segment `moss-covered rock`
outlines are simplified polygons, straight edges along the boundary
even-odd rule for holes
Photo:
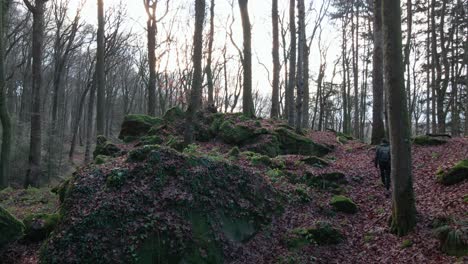
[[[439,183],[446,185],[451,185],[456,184],[465,180],[468,179],[468,160],[462,160],[454,166],[448,170],[447,171],[439,170],[436,175],[436,178]]]
[[[261,165],[269,166],[271,164],[271,160],[269,156],[259,154],[255,154],[250,157],[250,162],[251,160],[252,165],[258,165],[263,164]]]
[[[323,156],[329,153],[330,149],[320,144],[315,143],[310,139],[306,137],[299,135],[292,131],[285,128],[280,128],[275,130],[277,136],[280,144],[280,149],[281,153],[285,155],[289,154],[293,154],[315,156]]]
[[[280,150],[280,144],[277,136],[276,135],[268,134],[261,134],[256,137],[255,138],[254,142],[252,143],[247,144],[243,149],[261,154],[271,157],[275,157],[279,155],[280,155],[281,151]]]
[[[320,168],[324,167],[329,166],[329,162],[324,159],[314,156],[307,156],[309,157],[302,158],[301,161],[308,165],[316,167],[320,167]]]
[[[358,209],[356,204],[349,198],[341,195],[335,195],[337,196],[333,196],[330,202],[330,205],[337,211],[351,214],[356,213]]]
[[[349,140],[345,137],[341,136],[337,136],[337,137],[336,139],[338,143],[343,144],[343,145],[348,143]]]
[[[413,143],[417,145],[426,146],[430,146],[441,145],[447,143],[447,140],[437,137],[433,137],[425,135],[421,135],[423,136],[417,136],[413,138]]]
[[[94,158],[94,162],[96,165],[100,165],[105,163],[109,161],[111,157],[103,155],[99,155]]]
[[[468,256],[468,225],[466,222],[455,226],[444,225],[434,230],[434,232],[440,242],[440,247],[442,251],[448,255],[461,257],[462,256]]]
[[[326,222],[316,222],[313,227],[305,228],[297,228],[292,230],[288,235],[286,242],[288,248],[293,249],[298,249],[308,245],[314,244],[323,245],[328,245],[337,244],[341,242],[344,238],[338,229],[334,228],[330,223]]]
[[[232,157],[235,158],[239,157],[240,153],[240,149],[236,146],[237,147],[233,147],[228,153],[228,157]]]
[[[127,160],[127,162],[141,162],[145,160],[149,154],[153,151],[159,150],[161,146],[157,145],[145,145],[145,146],[135,149],[129,152]]]
[[[165,145],[174,149],[180,152],[182,152],[187,146],[182,138],[178,137],[170,137],[165,144]]]
[[[252,237],[265,225],[271,222],[272,216],[280,210],[282,198],[268,182],[261,176],[227,162],[214,160],[209,158],[183,154],[166,147],[150,148],[146,146],[128,154],[139,163],[123,163],[118,172],[126,170],[126,177],[115,177],[124,180],[122,184],[108,186],[109,178],[119,174],[104,169],[84,168],[78,176],[72,178],[67,196],[62,205],[64,209],[62,218],[57,230],[53,232],[41,250],[40,259],[42,263],[214,263],[225,263],[230,261],[231,252]]]
[[[141,138],[140,139],[140,143],[137,145],[158,145],[163,143],[164,141],[164,139],[159,136],[153,135],[155,136],[145,136]]]
[[[6,246],[10,243],[22,237],[24,229],[24,224],[18,220],[6,210],[0,206],[0,250]]]
[[[154,126],[161,125],[164,121],[160,118],[143,115],[133,114],[135,115],[129,115],[125,116],[121,129],[119,136],[120,139],[126,139],[124,138],[129,137],[138,138],[147,135],[150,129]]]
[[[346,140],[346,141],[353,140],[354,140],[354,137],[348,134],[340,132],[336,132],[336,136]]]
[[[231,121],[230,120],[226,120],[220,125],[219,130],[218,136],[225,142],[229,144],[241,145],[244,143],[248,140],[253,138],[255,134],[253,128],[240,124],[235,124]]]
[[[55,229],[58,224],[60,220],[60,214],[31,214],[26,217],[23,221],[25,228],[25,238],[29,241],[34,242],[41,241],[47,238],[51,232]]]
[[[106,137],[102,136],[98,136],[96,145],[95,149],[93,153],[93,157],[95,158],[100,155],[104,156],[115,157],[120,155],[121,153],[121,149],[116,145],[109,141]]]
[[[166,112],[163,117],[164,121],[167,122],[171,123],[178,120],[183,120],[185,117],[185,113],[181,108],[177,107],[173,107]]]

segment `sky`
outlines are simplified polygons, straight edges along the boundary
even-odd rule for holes
[[[263,0],[249,1],[249,10],[252,27],[253,70],[254,88],[259,90],[265,94],[270,93],[271,88],[269,84],[268,73],[265,67],[271,72],[272,66],[271,48],[272,44],[271,23],[271,1]],[[142,0],[104,0],[105,10],[117,4],[121,1],[127,10],[128,18],[126,27],[131,28],[133,32],[140,32],[143,42],[145,37],[144,33],[146,22],[146,14]],[[329,60],[335,60],[339,52],[339,36],[334,28],[330,25],[329,21],[324,21],[322,37],[326,45],[330,45],[329,52]],[[217,18],[215,21],[216,26],[223,27],[226,23],[226,18],[232,14],[231,5],[232,0],[216,0],[215,7],[215,14]],[[97,24],[97,7],[96,0],[87,0],[82,11],[82,16],[88,23]],[[236,20],[233,31],[238,46],[242,47],[242,31],[237,0],[235,0],[233,9]],[[194,0],[169,0],[171,7],[181,6],[186,10],[179,11],[179,14],[184,14],[193,17]],[[310,66],[312,78],[318,70],[320,64],[320,60],[317,43],[314,43],[311,52]],[[285,15],[285,19],[288,19],[288,0],[280,0],[279,4],[280,16]],[[215,38],[215,45],[222,46],[225,41],[225,33],[219,29],[216,33]],[[320,7],[323,0],[306,0],[306,6]],[[71,0],[72,10],[78,5],[80,1],[76,0]],[[184,32],[176,32],[182,36],[188,34],[194,34],[185,29]],[[311,12],[309,19],[311,20],[315,19],[315,13]],[[165,6],[165,0],[161,0],[160,9]],[[170,20],[171,12],[166,18],[167,22]],[[210,0],[207,0],[207,12],[209,5]],[[206,18],[209,19],[209,13]]]

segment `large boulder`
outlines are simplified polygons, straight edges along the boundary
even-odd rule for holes
[[[22,237],[24,229],[24,224],[18,220],[6,210],[0,206],[0,250],[6,246],[10,243]]]
[[[331,151],[328,147],[317,143],[306,137],[298,134],[291,130],[287,128],[282,127],[275,130],[277,136],[280,143],[280,150],[283,155],[292,154],[312,156],[323,156],[327,154]]]
[[[332,197],[330,204],[336,211],[352,214],[356,213],[358,209],[356,204],[349,198],[341,195],[337,195],[333,197]]]
[[[98,156],[102,156],[115,157],[120,155],[121,153],[121,149],[116,145],[108,140],[106,137],[102,136],[98,136],[97,138],[96,145],[95,149],[93,153],[93,157],[96,159]]]
[[[437,181],[445,185],[452,185],[463,181],[467,179],[468,179],[468,160],[462,160],[454,166],[448,170],[447,171],[441,170],[438,171],[436,177]]]
[[[417,145],[426,146],[434,146],[441,145],[447,143],[447,140],[439,137],[434,137],[426,135],[421,135],[423,136],[417,136],[413,138],[413,143]]]
[[[132,139],[136,139],[143,136],[147,135],[151,128],[158,125],[162,124],[163,120],[161,118],[153,117],[145,115],[134,114],[125,116],[121,129],[119,136],[119,138],[126,141],[130,141]]]
[[[225,143],[231,144],[240,145],[251,139],[255,136],[255,130],[251,127],[247,126],[243,124],[236,124],[229,120],[225,120],[219,127],[219,136]]]
[[[273,214],[281,209],[279,196],[267,181],[261,176],[245,170],[228,162],[182,154],[172,149],[153,145],[140,148],[129,152],[128,159],[112,169],[85,168],[73,177],[70,183],[62,207],[63,216],[58,226],[41,250],[40,257],[42,263],[217,263],[229,262],[232,251],[255,235],[264,225],[269,223]]]
[[[55,229],[60,219],[60,214],[47,214],[41,213],[43,214],[33,214],[26,216],[23,222],[25,226],[25,238],[30,241],[34,242],[41,241],[47,238],[51,232]]]

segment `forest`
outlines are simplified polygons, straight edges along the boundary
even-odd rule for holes
[[[136,263],[149,264],[196,263],[273,263],[284,264],[317,263],[467,263],[468,259],[468,2],[460,0],[254,0],[0,0],[0,263]]]

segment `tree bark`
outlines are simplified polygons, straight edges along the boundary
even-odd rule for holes
[[[209,35],[208,54],[206,69],[207,80],[208,92],[208,105],[210,106],[214,105],[214,83],[213,79],[212,60],[213,47],[214,39],[214,20],[215,12],[214,14],[215,1],[211,0],[210,11],[210,31]]]
[[[105,35],[104,28],[105,24],[104,11],[104,7],[103,0],[97,0],[98,8],[98,19],[97,42],[97,51],[96,68],[97,100],[96,123],[96,129],[98,135],[104,135],[105,123],[105,91],[106,87],[105,64]]]
[[[290,0],[289,18],[290,20],[290,44],[289,65],[289,69],[288,86],[286,89],[286,103],[285,107],[287,120],[290,126],[294,126],[295,122],[294,117],[295,117],[294,112],[294,88],[296,85],[296,52],[297,46],[296,35],[295,12],[295,0]]]
[[[279,23],[278,4],[278,0],[272,0],[272,17],[273,39],[273,47],[272,51],[273,61],[273,65],[272,98],[272,104],[270,116],[272,118],[279,118],[280,111],[279,106],[279,85],[280,69],[279,46]]]
[[[251,27],[249,15],[248,10],[248,0],[239,0],[239,5],[241,16],[243,32],[243,40],[244,38],[243,47],[243,67],[244,71],[243,88],[243,114],[246,116],[251,117],[255,116],[254,104],[252,94],[252,62],[251,39]]]
[[[11,119],[8,110],[6,98],[6,86],[5,63],[5,48],[8,19],[8,11],[12,0],[4,0],[0,2],[0,119],[2,127],[2,140],[0,156],[0,190],[9,186],[9,169],[11,156],[12,128]]]
[[[402,54],[401,20],[400,0],[383,0],[382,4],[384,49],[384,70],[385,88],[388,92],[388,98],[389,102],[388,106],[390,126],[391,156],[393,156],[391,173],[392,179],[392,204],[391,231],[399,236],[404,236],[413,229],[416,223],[416,213],[412,177],[411,143],[409,117],[407,105],[404,81],[404,68]]]
[[[302,103],[304,90],[304,57],[306,56],[305,49],[306,42],[305,21],[305,11],[304,0],[298,0],[298,33],[299,37],[298,46],[297,74],[296,85],[297,83],[297,95],[296,114],[297,112],[296,119],[296,132],[300,133],[303,127],[302,119],[303,117],[302,115],[303,107]]]
[[[203,42],[203,27],[205,16],[205,0],[196,0],[195,5],[195,29],[193,42],[194,44],[193,55],[192,59],[193,63],[193,70],[192,87],[190,95],[190,102],[186,114],[186,128],[184,134],[184,143],[187,145],[192,143],[194,139],[194,121],[196,113],[200,107],[201,98],[199,98],[201,94],[202,84],[203,80],[202,73]]]
[[[33,60],[32,65],[32,98],[31,121],[30,146],[29,159],[29,164],[27,173],[24,184],[25,187],[31,186],[35,187],[39,186],[42,171],[41,170],[41,154],[42,140],[41,117],[41,109],[42,101],[41,97],[42,81],[42,69],[43,49],[44,27],[45,0],[36,0],[34,6],[27,0],[23,0],[33,14],[33,25],[32,56]]]
[[[373,78],[372,82],[373,88],[373,122],[372,129],[371,144],[375,145],[379,144],[381,140],[385,137],[385,129],[383,119],[384,110],[383,93],[383,52],[382,47],[383,43],[382,34],[382,0],[374,0],[374,9],[373,16],[374,14],[373,31],[374,44],[373,61],[373,70],[372,74]]]

